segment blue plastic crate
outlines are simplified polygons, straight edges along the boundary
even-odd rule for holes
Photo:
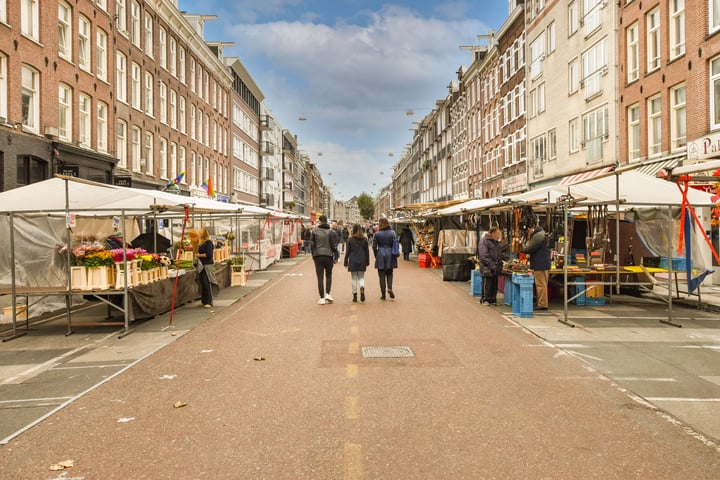
[[[528,284],[526,283],[533,284],[534,282],[534,276],[531,274],[525,274],[513,273],[512,276],[512,281],[513,283],[524,284]]]
[[[575,283],[580,283],[577,285],[572,285],[570,290],[572,298],[577,292],[585,290],[584,276],[579,277],[574,277],[570,280]],[[586,296],[584,292],[570,302],[577,305],[586,305]]]
[[[511,306],[512,304],[513,292],[515,284],[511,282],[511,276],[507,274],[504,276],[504,280],[503,301],[504,305]]]
[[[479,270],[471,270],[471,287],[470,292],[473,297],[481,297],[483,290],[483,278]]]
[[[686,270],[686,259],[683,257],[672,257],[672,270],[677,271],[682,271]],[[664,257],[660,257],[659,268],[668,269],[668,258]]]
[[[607,300],[603,297],[586,297],[584,301],[584,305],[589,306],[594,306],[605,305],[606,301]]]
[[[514,287],[515,287],[513,295],[512,310],[513,315],[524,317],[533,317],[533,289],[531,284],[520,284],[514,283]]]

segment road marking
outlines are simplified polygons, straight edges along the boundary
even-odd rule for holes
[[[347,366],[346,373],[346,377],[349,378],[357,378],[358,374],[358,365],[356,364],[348,364]]]
[[[358,409],[359,411],[359,397],[355,396],[346,396],[345,399],[345,415],[347,419],[357,419],[359,416]]]
[[[350,342],[348,346],[348,354],[355,355],[359,354],[360,348],[359,343],[357,342]]]
[[[358,318],[358,315],[356,314],[352,314],[351,316],[350,314],[349,320],[352,322],[356,322]]]
[[[7,404],[27,402],[45,402],[65,400],[72,398],[68,396],[69,397],[57,397],[35,398],[26,399],[4,400],[0,401],[0,404]]]
[[[360,444],[352,443],[346,443],[344,446],[345,473],[344,480],[361,480],[363,475],[362,468],[362,447]]]
[[[657,402],[665,401],[668,402],[695,402],[700,403],[707,402],[709,403],[720,402],[720,398],[694,398],[672,397],[644,397],[646,401]]]
[[[71,366],[56,367],[52,370],[63,370],[82,369],[86,369],[97,368],[101,369],[106,368],[116,368],[128,366],[127,362],[122,364],[115,364],[93,365]]]
[[[357,336],[359,333],[359,327],[357,326],[352,326],[350,330],[351,334],[355,336]]]
[[[673,378],[653,377],[612,377],[616,380],[625,381],[638,381],[659,382],[677,382],[677,379]]]

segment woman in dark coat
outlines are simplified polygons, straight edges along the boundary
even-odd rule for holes
[[[496,305],[496,299],[498,287],[498,277],[502,272],[503,246],[500,241],[501,231],[496,227],[491,227],[485,236],[483,236],[478,243],[478,257],[480,265],[480,272],[483,278],[483,296],[482,303],[485,305]]]
[[[378,271],[381,294],[381,300],[386,300],[386,290],[391,299],[396,298],[393,289],[393,270],[398,266],[396,257],[392,254],[392,247],[396,237],[395,233],[391,228],[389,221],[385,218],[381,218],[378,224],[379,228],[373,237],[373,250],[375,257],[375,267]]]
[[[410,254],[413,250],[413,236],[409,228],[410,227],[404,227],[401,232],[399,237],[399,241],[402,248],[403,255],[404,261],[409,261]]]
[[[369,264],[369,244],[366,236],[362,228],[359,224],[353,224],[351,233],[347,240],[345,252],[344,266],[346,266],[351,274],[353,302],[357,302],[357,298],[358,286],[360,290],[360,301],[365,302],[365,272]]]

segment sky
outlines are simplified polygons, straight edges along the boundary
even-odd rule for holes
[[[447,96],[450,82],[457,79],[458,68],[471,64],[471,51],[459,47],[486,44],[476,37],[500,28],[508,15],[508,0],[450,0],[446,1],[408,0],[206,0],[179,0],[179,10],[194,14],[214,15],[218,18],[205,24],[205,41],[234,42],[233,46],[224,48],[224,56],[239,58],[265,97],[265,102],[280,125],[297,136],[300,150],[308,154],[337,199],[347,200],[362,193],[375,195],[392,180],[392,169],[412,139],[412,127],[433,109],[435,102]]]

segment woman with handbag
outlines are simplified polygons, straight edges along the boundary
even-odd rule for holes
[[[498,280],[499,276],[502,272],[503,246],[500,240],[502,233],[498,227],[491,227],[487,233],[482,237],[478,243],[478,256],[480,267],[480,272],[483,278],[483,288],[482,305],[496,305],[496,299],[498,288]]]
[[[391,228],[389,221],[385,218],[381,218],[378,223],[378,230],[373,236],[372,246],[375,257],[375,267],[378,271],[381,295],[381,300],[386,300],[386,290],[391,299],[395,298],[393,287],[393,270],[398,267],[397,256],[400,255],[393,254],[393,247],[397,240],[395,233]]]

